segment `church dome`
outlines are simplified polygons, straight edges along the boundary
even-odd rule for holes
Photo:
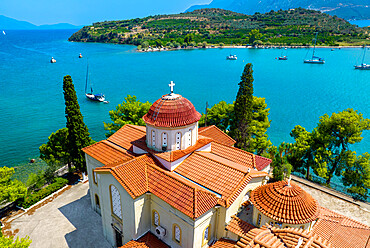
[[[309,194],[303,190],[296,184],[292,182],[290,184],[286,181],[278,181],[280,182],[271,183],[261,186],[251,192],[250,199],[253,204],[261,213],[270,218],[279,222],[289,224],[303,224],[311,222],[318,218],[319,208],[317,201]]]
[[[186,126],[194,123],[200,120],[201,114],[195,110],[194,105],[187,99],[177,94],[172,93],[170,94],[164,95],[154,103],[150,108],[147,114],[143,115],[143,120],[148,124],[159,127],[177,127]]]

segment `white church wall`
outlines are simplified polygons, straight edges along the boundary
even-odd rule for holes
[[[189,125],[185,126],[176,128],[158,127],[146,124],[146,140],[148,147],[152,148],[152,131],[155,131],[155,150],[162,151],[162,139],[163,133],[167,133],[167,151],[172,151],[176,150],[176,133],[181,132],[181,149],[185,149],[190,146],[195,145],[198,138],[198,122]],[[189,132],[190,128],[192,131],[191,139],[191,143],[189,146],[188,137]]]
[[[215,239],[216,241],[217,227],[218,229],[217,221],[217,217],[218,209],[214,208],[212,208],[212,209],[208,211],[200,217],[195,221],[194,235],[194,239],[193,246],[191,246],[195,248],[199,248],[208,247]],[[208,227],[208,239],[205,239],[205,232]]]
[[[93,170],[99,167],[101,167],[105,165],[103,164],[97,160],[86,154],[85,155],[87,169],[87,172],[89,180],[90,198],[91,202],[91,206],[95,211],[100,212],[96,204],[95,196],[96,194],[99,198],[99,202],[100,201],[99,184],[99,176],[97,173],[94,179],[94,175]]]
[[[134,198],[135,224],[135,239],[138,238],[143,235],[148,231],[150,230],[151,221],[150,208],[150,195],[149,193],[141,196],[135,199]]]
[[[112,225],[113,224],[122,231],[123,235],[123,244],[133,239],[137,238],[137,235],[135,227],[135,218],[134,199],[129,195],[118,181],[108,172],[100,172],[100,182],[99,180],[101,191],[101,208],[102,222],[104,234],[109,243],[113,246],[115,246],[115,234]],[[110,189],[111,185],[114,185],[118,191],[120,195],[122,217],[121,221],[112,214],[112,206],[110,193]]]
[[[151,215],[150,222],[151,222],[150,227],[151,232],[156,235],[156,227],[154,223],[153,212],[156,211],[159,216],[159,226],[163,227],[166,231],[166,235],[162,239],[165,243],[171,247],[176,248],[192,248],[193,241],[194,237],[194,220],[180,211],[176,209],[158,197],[151,193],[150,200],[150,217]],[[180,244],[174,240],[174,226],[175,224],[179,226],[181,230],[181,242]]]

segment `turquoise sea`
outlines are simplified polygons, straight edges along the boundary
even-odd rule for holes
[[[302,63],[308,49],[200,49],[142,53],[136,52],[134,46],[90,43],[73,43],[66,41],[75,30],[49,30],[45,31],[5,31],[6,35],[0,35],[0,93],[2,101],[0,105],[0,153],[1,165],[15,166],[39,155],[38,147],[47,141],[48,135],[65,126],[64,103],[62,88],[63,76],[70,74],[74,82],[84,120],[87,125],[94,140],[105,139],[103,121],[110,121],[108,112],[116,107],[129,94],[137,96],[139,100],[153,102],[169,91],[168,83],[173,80],[176,85],[174,90],[190,100],[199,112],[204,112],[206,101],[210,106],[222,100],[231,102],[235,99],[241,74],[246,63],[253,62],[254,76],[254,96],[265,97],[270,111],[271,126],[268,132],[270,138],[276,146],[283,141],[292,142],[289,134],[295,125],[301,125],[310,131],[315,127],[321,115],[341,111],[347,108],[353,108],[358,110],[370,119],[370,71],[353,70],[353,65],[361,62],[363,52],[362,48],[317,49],[317,54],[327,59],[325,65],[311,65]],[[109,104],[91,102],[85,98],[84,91],[87,57],[89,61],[90,76],[95,91],[105,93]],[[360,144],[350,147],[359,153],[370,152],[370,132],[366,132]],[[237,61],[228,61],[224,58],[231,53],[239,56]],[[279,61],[275,59],[283,53],[289,57],[288,61]],[[58,61],[54,64],[48,63],[52,55]],[[366,60],[370,63],[370,50]],[[83,56],[82,60],[78,58],[80,52]]]

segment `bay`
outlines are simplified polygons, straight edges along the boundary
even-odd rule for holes
[[[0,94],[3,100],[0,106],[0,153],[1,165],[15,166],[39,155],[38,148],[41,144],[46,143],[49,135],[59,129],[65,127],[64,104],[62,87],[63,77],[68,74],[72,76],[83,116],[93,139],[97,141],[105,138],[103,122],[109,122],[109,111],[115,108],[128,94],[137,96],[138,100],[153,102],[169,91],[168,83],[173,80],[176,85],[174,91],[189,99],[199,112],[204,112],[206,101],[212,106],[222,100],[229,102],[234,101],[238,88],[238,83],[245,64],[249,62],[253,63],[254,75],[254,96],[265,97],[270,111],[271,126],[267,132],[274,145],[291,141],[289,134],[295,125],[300,125],[310,131],[317,125],[320,116],[350,108],[356,109],[370,119],[370,71],[353,70],[353,65],[361,63],[363,48],[345,48],[337,49],[317,48],[317,55],[325,58],[327,64],[321,65],[304,64],[303,59],[310,54],[310,49],[265,49],[227,48],[199,49],[141,53],[136,51],[135,46],[91,43],[77,43],[67,42],[68,37],[77,30],[9,31],[0,38]],[[95,92],[105,94],[109,104],[92,102],[85,98],[84,92],[87,58],[89,63],[90,76]],[[370,133],[365,131],[363,140],[350,148],[359,154],[370,150]],[[224,58],[231,53],[239,56],[237,61],[229,61]],[[282,52],[288,56],[288,61],[280,61],[276,59]],[[49,62],[52,56],[58,61],[54,65]],[[365,60],[370,63],[370,52]],[[78,58],[80,52],[83,56],[82,60]]]

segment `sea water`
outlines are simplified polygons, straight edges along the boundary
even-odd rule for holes
[[[171,80],[175,82],[174,92],[182,95],[190,100],[199,112],[205,112],[206,101],[211,106],[223,100],[231,104],[235,99],[241,74],[246,63],[253,63],[254,95],[265,98],[269,109],[271,125],[267,133],[274,145],[293,141],[289,134],[295,125],[300,125],[311,131],[317,125],[320,116],[353,108],[362,113],[366,118],[370,118],[370,71],[354,70],[354,65],[361,63],[363,50],[359,48],[326,49],[318,48],[315,54],[325,58],[326,63],[322,65],[303,64],[303,59],[311,54],[312,50],[306,49],[228,49],[224,48],[183,50],[158,52],[136,52],[136,47],[125,45],[67,42],[68,37],[77,30],[49,30],[44,31],[5,31],[6,35],[0,36],[0,152],[1,166],[15,166],[39,155],[38,147],[47,142],[49,134],[65,126],[64,100],[62,86],[64,75],[71,75],[74,83],[82,114],[93,139],[97,141],[105,138],[103,122],[110,122],[109,112],[122,102],[127,95],[135,95],[141,101],[153,102],[171,90],[168,86]],[[87,61],[89,65],[89,76],[95,93],[104,93],[109,104],[89,101],[84,95],[86,77]],[[370,130],[363,134],[364,138],[360,143],[350,147],[359,154],[370,151]],[[228,54],[236,54],[239,60],[231,61],[225,59]],[[283,54],[288,56],[288,61],[280,61],[275,58]],[[51,57],[56,59],[56,63],[50,64]],[[365,61],[370,62],[370,50]],[[77,58],[81,52],[84,58]]]

